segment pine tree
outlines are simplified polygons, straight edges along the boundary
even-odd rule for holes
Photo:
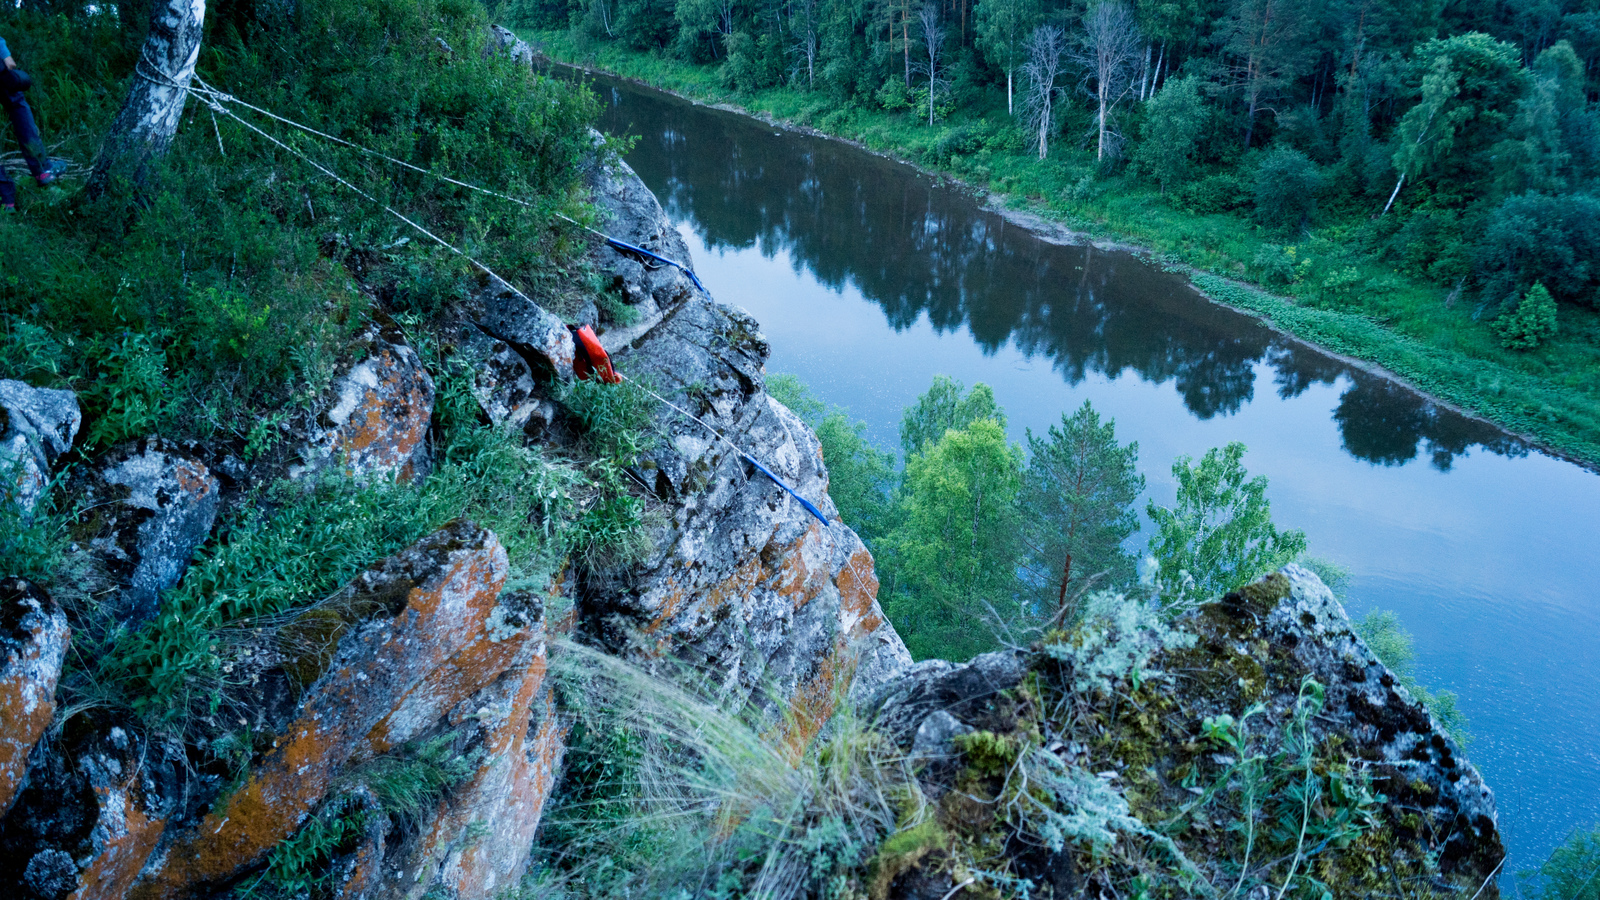
[[[1138,444],[1118,445],[1111,419],[1103,422],[1087,400],[1075,414],[1062,416],[1060,427],[1050,426],[1047,437],[1035,437],[1030,430],[1027,437],[1030,459],[1025,477],[1022,501],[1026,562],[1036,615],[1068,622],[1073,612],[1066,608],[1068,600],[1097,575],[1105,576],[1099,587],[1109,587],[1131,580],[1134,563],[1121,544],[1140,527],[1133,505],[1146,484],[1137,471]]]
[[[1499,332],[1504,347],[1517,350],[1530,350],[1552,337],[1557,332],[1557,314],[1555,301],[1542,282],[1536,282],[1528,291],[1514,309],[1508,311],[1496,321],[1496,327]]]

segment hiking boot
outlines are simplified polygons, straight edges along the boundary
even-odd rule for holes
[[[35,176],[36,183],[41,187],[48,186],[57,182],[59,174],[65,169],[65,165],[61,160],[47,159],[41,173]]]

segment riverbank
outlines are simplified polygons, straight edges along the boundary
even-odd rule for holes
[[[782,87],[744,95],[723,87],[714,69],[609,47],[579,48],[566,33],[527,34],[550,59],[640,82],[691,101],[759,118],[777,127],[833,138],[964,184],[985,197],[990,208],[1049,238],[1138,252],[1165,268],[1183,273],[1212,301],[1255,315],[1274,328],[1393,377],[1451,407],[1505,429],[1548,452],[1600,470],[1600,315],[1563,305],[1558,339],[1528,354],[1504,350],[1486,323],[1472,319],[1472,304],[1455,293],[1392,270],[1350,246],[1348,230],[1329,226],[1289,243],[1236,216],[1178,211],[1128,176],[1097,177],[1093,162],[1064,147],[1042,162],[1017,146],[1010,124],[957,115],[931,128],[906,114],[851,108],[830,110],[825,97]]]

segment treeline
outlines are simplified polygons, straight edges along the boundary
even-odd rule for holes
[[[1490,317],[1512,312],[1536,285],[1542,286],[1529,310],[1498,323],[1505,346],[1527,350],[1552,334],[1555,301],[1595,307],[1600,279],[1600,202],[1595,181],[1600,175],[1600,1],[1522,3],[1506,0],[930,0],[511,0],[502,15],[531,28],[572,29],[585,39],[660,53],[717,68],[729,89],[752,91],[783,85],[815,95],[835,109],[902,110],[929,125],[951,116],[1007,127],[956,129],[941,150],[945,158],[997,150],[1088,154],[1105,173],[1126,169],[1185,211],[1238,213],[1282,234],[1342,222],[1341,242],[1357,242],[1399,271],[1462,290]],[[1257,261],[1263,281],[1292,282],[1298,260],[1285,255]]]
[[[823,447],[833,497],[843,520],[862,536],[877,562],[882,606],[916,657],[963,660],[1007,642],[1025,644],[1044,631],[1072,626],[1086,596],[1097,589],[1149,593],[1173,610],[1212,599],[1304,555],[1307,540],[1300,531],[1279,531],[1272,521],[1264,477],[1250,478],[1241,461],[1246,448],[1237,442],[1209,452],[1199,461],[1181,457],[1172,467],[1180,488],[1171,508],[1149,503],[1145,511],[1157,528],[1141,572],[1129,541],[1141,527],[1135,504],[1144,490],[1136,443],[1119,443],[1112,420],[1103,420],[1088,402],[1039,435],[1028,430],[1024,447],[1007,440],[1005,415],[987,384],[968,389],[946,376],[936,376],[928,391],[906,410],[899,427],[903,462],[869,444],[864,426],[837,410],[826,411],[792,375],[769,378],[769,389],[814,426]]]

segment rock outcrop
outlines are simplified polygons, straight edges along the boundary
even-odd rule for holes
[[[550,779],[516,757],[557,755],[559,749],[528,741],[530,705],[542,685],[543,638],[538,604],[521,595],[501,596],[507,557],[493,534],[460,521],[377,566],[329,600],[289,623],[278,641],[291,648],[281,666],[302,689],[289,721],[278,727],[269,751],[251,766],[247,780],[197,822],[169,833],[132,892],[131,897],[182,897],[222,885],[263,862],[278,844],[293,835],[342,781],[356,779],[360,767],[423,738],[447,733],[465,754],[474,744],[483,749],[484,762],[467,787],[492,778],[506,790],[497,800],[513,808],[532,807],[534,821]],[[397,880],[423,894],[433,886],[432,874],[413,867]],[[441,823],[438,843],[425,841],[430,851],[450,846],[451,830]],[[371,865],[388,866],[388,854],[377,854]],[[460,897],[488,896],[465,890]],[[545,740],[559,744],[559,734]]]
[[[55,691],[71,635],[64,615],[44,592],[21,578],[0,579],[0,817],[5,815],[27,773],[30,753],[53,719],[55,708]]]
[[[1091,621],[1094,635],[1057,633],[1030,651],[992,652],[961,666],[933,660],[906,669],[874,692],[865,705],[875,727],[920,761],[923,794],[934,801],[941,848],[900,869],[889,895],[910,898],[958,897],[960,847],[1006,845],[1010,873],[1032,879],[1042,897],[1097,896],[1150,860],[1198,897],[1269,874],[1282,881],[1286,861],[1297,858],[1336,897],[1372,896],[1393,891],[1498,897],[1492,878],[1504,857],[1492,794],[1446,730],[1405,691],[1355,632],[1340,603],[1313,573],[1294,565],[1180,618],[1163,637],[1156,617],[1145,630],[1118,633],[1131,619]],[[1061,819],[1006,815],[998,802],[1016,777],[1049,792]],[[1249,829],[1259,871],[1238,869],[1250,857],[1240,838]],[[1295,828],[1318,835],[1316,842],[1296,846]],[[1099,655],[1077,652],[1111,634]],[[1119,842],[1095,845],[1096,833]]]
[[[56,458],[70,449],[82,421],[76,397],[71,391],[35,388],[16,380],[0,380],[0,491],[14,492],[14,496],[0,495],[0,501],[8,500],[18,505],[26,518],[31,513],[50,481],[51,468]],[[15,477],[15,487],[7,487]]]
[[[431,464],[427,439],[435,397],[435,386],[423,363],[399,335],[387,334],[374,327],[363,338],[363,357],[335,380],[330,406],[318,417],[302,453],[303,463],[294,473],[303,474],[336,464],[353,477],[403,480],[425,476]]]
[[[613,238],[692,268],[692,262],[687,245],[666,216],[659,202],[625,161],[618,159],[602,162],[597,160],[589,172],[588,184],[602,215],[602,229]],[[591,253],[599,268],[608,275],[608,288],[637,310],[638,321],[626,329],[617,330],[605,343],[608,352],[655,326],[668,311],[697,295],[705,296],[681,269],[602,243]]]
[[[770,349],[755,320],[737,307],[716,303],[676,268],[647,269],[616,253],[597,258],[646,317],[640,326],[601,333],[618,371],[663,395],[654,426],[667,440],[640,465],[638,474],[667,513],[667,522],[654,537],[657,553],[628,572],[587,573],[579,587],[579,613],[585,628],[617,649],[630,645],[642,657],[669,652],[719,673],[727,701],[737,705],[774,696],[791,712],[789,730],[779,737],[799,752],[820,729],[852,685],[873,685],[911,659],[877,603],[877,581],[868,549],[839,519],[827,491],[827,475],[819,442],[807,425],[764,390],[764,364]],[[622,166],[595,187],[597,196],[616,222],[627,223],[626,239],[691,266],[687,247],[632,171]],[[742,456],[755,457],[830,517],[825,526]]]
[[[167,441],[153,437],[117,448],[94,462],[80,490],[85,511],[74,529],[121,586],[121,598],[114,615],[118,621],[134,626],[154,618],[159,610],[159,595],[177,584],[197,548],[206,540],[216,519],[220,497],[220,482],[202,462]]]

